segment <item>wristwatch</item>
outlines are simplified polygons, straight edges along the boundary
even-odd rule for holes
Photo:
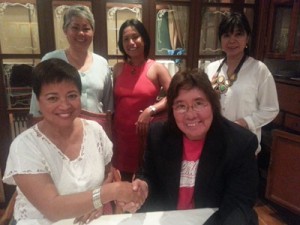
[[[156,108],[152,105],[150,105],[149,108],[151,112],[151,116],[155,115],[156,113]]]

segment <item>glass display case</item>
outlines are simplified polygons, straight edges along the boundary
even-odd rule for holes
[[[189,23],[189,17],[190,12],[189,7],[184,5],[166,4],[156,4],[156,16],[155,20],[156,24],[155,37],[155,53],[156,57],[161,56],[159,62],[167,67],[172,77],[179,69],[185,68],[185,60],[187,53],[189,38],[188,39]]]
[[[300,2],[291,0],[272,0],[271,3],[270,8],[269,25],[267,47],[267,52],[266,56],[269,58],[273,58],[291,60],[300,60],[300,22],[299,18],[300,8]]]
[[[294,15],[295,19],[294,19],[296,23],[295,26],[296,29],[294,39],[292,51],[292,55],[300,55],[300,5],[299,0],[295,8],[295,12]]]
[[[40,53],[39,38],[39,34],[37,22],[37,18],[36,1],[31,1],[25,4],[19,3],[1,2],[0,5],[0,47],[1,45],[0,52],[2,54],[36,54]]]
[[[288,45],[289,29],[290,22],[291,18],[291,14],[292,8],[288,6],[280,6],[276,8],[276,18],[274,28],[274,33],[273,38],[272,47],[271,51],[277,53],[283,54],[286,53]]]

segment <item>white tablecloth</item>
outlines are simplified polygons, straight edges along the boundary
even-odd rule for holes
[[[168,70],[171,76],[174,76],[175,73],[178,72],[178,68],[175,63],[174,61],[170,60],[155,60],[158,62],[164,65]]]
[[[89,223],[89,225],[201,225],[218,209],[206,208],[204,209],[182,210],[173,211],[155,212],[142,213],[128,214],[122,214],[101,216],[101,217]],[[52,225],[73,225],[74,219],[69,219],[67,220],[63,220],[55,223]]]

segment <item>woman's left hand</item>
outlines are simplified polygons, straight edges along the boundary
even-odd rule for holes
[[[136,131],[139,136],[141,136],[145,137],[145,134],[146,136],[148,130],[149,124],[152,118],[151,116],[151,112],[148,108],[143,111],[141,111],[141,112],[135,125],[136,125]]]
[[[103,207],[100,208],[96,210],[94,210],[89,213],[88,213],[76,218],[75,219],[73,223],[75,224],[78,223],[80,225],[86,224],[90,222],[95,219],[99,218],[103,213]]]

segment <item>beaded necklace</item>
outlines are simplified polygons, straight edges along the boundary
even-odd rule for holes
[[[227,58],[225,57],[218,68],[215,75],[212,78],[212,83],[214,90],[216,90],[219,94],[223,94],[227,92],[228,88],[233,85],[233,83],[237,80],[238,74],[238,73],[240,70],[247,57],[244,53],[244,55],[243,57],[240,61],[238,65],[235,69],[233,73],[231,75],[227,74],[228,78],[227,80],[224,75],[219,75],[220,71],[222,67],[226,61]]]

